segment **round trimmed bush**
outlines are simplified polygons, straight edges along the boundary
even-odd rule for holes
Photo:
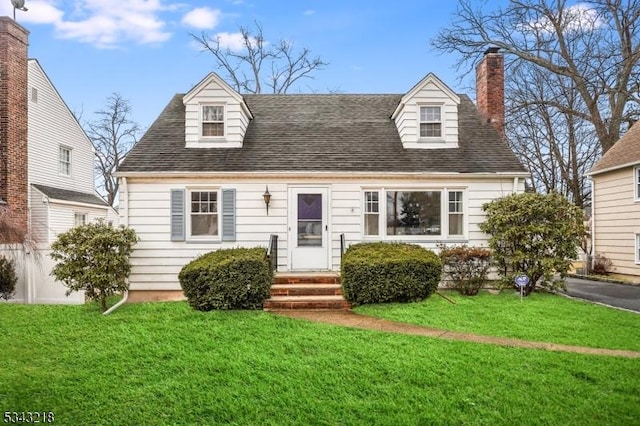
[[[15,292],[15,290],[17,283],[17,277],[13,261],[3,256],[0,256],[0,298],[7,300],[11,298]]]
[[[269,296],[273,276],[264,248],[236,248],[217,250],[200,256],[183,267],[179,274],[179,280],[183,291],[191,307],[201,311],[232,309],[262,309],[263,303]]]
[[[356,244],[349,247],[343,258],[341,271],[342,277],[342,285],[344,297],[354,305],[376,303],[399,302],[411,302],[426,299],[438,286],[442,272],[442,264],[440,258],[432,251],[414,244],[402,243],[389,243],[378,242]]]

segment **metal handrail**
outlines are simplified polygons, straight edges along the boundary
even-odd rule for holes
[[[340,235],[340,253],[341,263],[346,249],[346,241],[345,234],[343,233],[341,234]]]
[[[272,271],[277,271],[277,264],[278,242],[278,237],[275,233],[270,235],[269,244],[267,250],[267,256],[270,262]]]

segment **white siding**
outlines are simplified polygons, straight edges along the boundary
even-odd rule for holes
[[[185,96],[185,145],[190,148],[207,147],[241,147],[249,121],[249,116],[242,106],[242,98],[216,76],[212,73],[198,86],[192,90],[196,91]],[[201,138],[201,106],[205,104],[225,105],[225,136],[221,138]]]
[[[30,232],[33,239],[39,244],[49,244],[47,229],[48,231],[48,222],[49,218],[48,213],[48,207],[45,201],[45,196],[35,188],[31,187],[30,190],[30,200],[29,204],[30,208]]]
[[[107,220],[107,210],[102,208],[92,207],[88,207],[84,205],[79,205],[57,204],[52,200],[49,204],[48,214],[49,218],[48,225],[48,233],[49,241],[52,242],[56,239],[58,234],[65,232],[75,226],[75,213],[87,214],[87,222],[95,222],[100,219]]]
[[[29,95],[28,117],[29,121],[28,132],[28,149],[29,153],[28,170],[29,184],[39,184],[88,193],[94,193],[94,155],[93,146],[65,103],[36,60],[30,60],[28,76],[29,91],[36,87],[38,94],[36,103]],[[59,145],[71,148],[71,176],[66,176],[59,174]]]
[[[362,241],[362,188],[431,188],[435,189],[449,187],[461,188],[465,191],[467,238],[448,241],[437,240],[419,241],[421,245],[434,249],[439,242],[460,243],[465,242],[472,245],[486,245],[486,236],[479,231],[478,225],[484,218],[481,208],[483,203],[513,192],[513,178],[446,179],[396,180],[382,180],[354,181],[346,179],[335,179],[330,182],[310,179],[286,182],[278,179],[268,180],[190,180],[177,178],[161,180],[127,178],[127,192],[123,192],[120,205],[121,223],[128,217],[128,225],[136,230],[140,241],[136,246],[131,260],[133,266],[130,281],[132,290],[180,290],[177,276],[181,268],[198,255],[221,248],[267,246],[271,234],[278,234],[278,270],[287,270],[289,260],[287,243],[288,239],[289,217],[287,208],[288,187],[293,186],[325,186],[329,188],[329,227],[331,238],[331,269],[340,270],[340,235],[344,233],[347,245]],[[202,185],[213,188],[234,188],[236,192],[236,242],[171,242],[170,237],[170,190],[192,187],[196,185]],[[272,197],[268,217],[262,195],[267,184]],[[517,189],[520,193],[524,188],[521,180]]]
[[[635,235],[640,233],[640,202],[635,201],[633,167],[623,169],[593,176],[594,228],[595,254],[601,254],[611,260],[613,272],[620,274],[640,276],[640,265],[635,263]]]
[[[417,88],[403,98],[403,107],[395,119],[396,126],[402,142],[405,148],[423,148],[427,149],[442,148],[456,148],[458,144],[458,106],[459,100],[451,96],[450,91],[434,78],[427,77]],[[419,116],[420,106],[441,106],[442,132],[442,139],[419,138]]]

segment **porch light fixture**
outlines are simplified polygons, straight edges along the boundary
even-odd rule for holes
[[[265,193],[264,192],[263,197],[266,207],[266,212],[268,216],[268,214],[270,201],[271,199],[271,194],[269,193],[268,186],[266,186]]]

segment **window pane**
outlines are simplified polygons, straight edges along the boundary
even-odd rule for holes
[[[298,246],[322,246],[323,217],[322,209],[323,203],[322,198],[322,194],[314,193],[309,194],[298,194],[298,208],[297,212],[298,224]]]
[[[203,106],[203,121],[224,121],[224,108],[221,106]]]
[[[440,107],[420,107],[420,122],[441,122],[441,111]]]
[[[367,191],[365,194],[365,213],[379,213],[379,192],[371,192]]]
[[[191,235],[196,236],[214,236],[218,235],[217,214],[195,214],[191,216]]]
[[[202,123],[203,128],[202,131],[203,136],[211,137],[220,136],[224,136],[224,123]]]
[[[415,192],[403,191],[387,191],[387,235],[441,235],[441,191],[435,191]]]
[[[449,214],[449,235],[463,235],[463,214]]]
[[[636,177],[636,198],[639,199],[640,199],[640,168],[636,168],[638,169],[635,169]]]
[[[420,137],[441,137],[441,123],[420,123]]]
[[[462,213],[462,192],[458,191],[453,191],[449,192],[449,206],[448,208],[450,213]]]
[[[365,222],[365,235],[370,236],[375,236],[379,235],[379,214],[365,214],[364,218]]]

